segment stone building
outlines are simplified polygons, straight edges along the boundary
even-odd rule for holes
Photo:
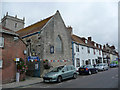
[[[51,60],[51,63],[50,63],[53,67],[61,65],[70,64],[72,64],[72,51],[71,36],[72,28],[70,27],[66,27],[66,26],[58,10],[55,14],[47,18],[36,23],[18,31],[17,32],[24,41],[28,45],[27,48],[28,56],[38,56],[41,60],[46,59]],[[40,74],[43,75],[45,70],[44,71],[43,63],[41,63],[40,66]],[[63,60],[66,60],[64,63]],[[62,61],[59,61],[60,60]]]
[[[15,17],[8,15],[8,11],[6,14],[7,15],[3,17],[1,21],[2,25],[2,26],[14,31],[17,31],[23,28],[24,28],[24,22],[25,18],[21,19],[17,18],[17,14]]]

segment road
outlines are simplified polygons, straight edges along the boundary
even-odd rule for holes
[[[106,71],[98,72],[97,74],[87,75],[78,75],[78,78],[76,79],[72,79],[64,80],[63,82],[59,83],[46,83],[42,82],[37,84],[31,85],[29,85],[21,88],[118,88],[118,68],[110,68],[110,69]]]

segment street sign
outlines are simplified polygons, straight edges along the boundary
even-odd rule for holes
[[[33,60],[38,61],[39,61],[39,57],[32,56],[28,56],[28,61],[31,60],[35,61]]]

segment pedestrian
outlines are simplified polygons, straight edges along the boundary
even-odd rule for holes
[[[92,65],[95,67],[96,67],[96,64]]]

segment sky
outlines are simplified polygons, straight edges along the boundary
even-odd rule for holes
[[[78,35],[78,36],[87,38],[87,37],[91,36],[93,41],[94,41],[102,45],[107,43],[111,45],[115,45],[116,49],[118,49],[118,4],[117,0],[116,2],[111,1],[111,2],[93,0],[92,2],[91,0],[86,2],[85,2],[82,0],[79,2],[75,0],[76,1],[59,2],[61,1],[55,2],[56,1],[52,2],[45,1],[47,2],[40,2],[42,1],[35,2],[32,0],[29,2],[9,2],[6,0],[3,2],[2,3],[2,15],[0,18],[1,18],[8,12],[9,15],[13,16],[17,15],[17,17],[23,19],[21,18],[25,17],[25,27],[35,23],[52,15],[54,15],[58,9],[64,21],[66,26],[72,26],[73,28],[73,34]]]

